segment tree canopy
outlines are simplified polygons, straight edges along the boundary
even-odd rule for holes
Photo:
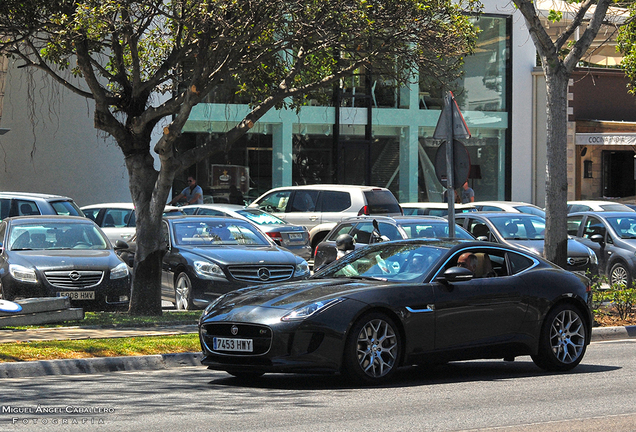
[[[370,65],[386,65],[382,73],[400,83],[408,82],[414,70],[443,82],[451,82],[460,72],[463,56],[472,52],[476,35],[466,12],[478,12],[479,4],[474,0],[279,0],[3,0],[0,4],[0,49],[21,67],[36,68],[48,74],[69,91],[93,100],[95,105],[94,126],[114,137],[124,156],[129,176],[131,195],[137,211],[137,248],[130,313],[160,313],[159,289],[162,251],[160,236],[161,217],[175,174],[221,148],[227,148],[249,130],[269,109],[299,103],[303,96],[334,83],[358,68]],[[225,135],[178,154],[175,147],[193,106],[201,102],[210,91],[231,79],[251,101],[252,111]],[[151,133],[159,125],[164,126],[161,138],[152,148]],[[160,166],[154,167],[153,151],[158,155]]]

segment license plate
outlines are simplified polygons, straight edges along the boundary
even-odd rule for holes
[[[300,233],[290,233],[289,235],[289,239],[292,240],[301,240],[303,239],[303,235]]]
[[[253,340],[249,339],[241,339],[225,338],[215,337],[213,340],[213,349],[216,351],[222,351],[245,352],[253,352]]]
[[[93,291],[74,291],[70,292],[57,292],[57,296],[60,297],[65,296],[72,300],[94,300],[95,298],[95,292]]]

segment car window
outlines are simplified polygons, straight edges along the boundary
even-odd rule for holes
[[[572,213],[587,211],[591,210],[591,207],[590,207],[586,205],[576,204],[572,204],[567,212]]]
[[[322,212],[341,212],[346,210],[351,207],[351,197],[348,192],[338,191],[322,191],[320,194],[321,205],[320,206]]]
[[[606,219],[610,225],[619,236],[624,239],[636,239],[636,217],[610,217]]]
[[[401,209],[397,200],[391,191],[385,190],[373,190],[371,191],[365,191],[364,194],[367,204],[369,214],[396,213],[401,213]]]
[[[545,211],[539,208],[532,206],[515,206],[514,208],[518,210],[518,211],[522,213],[531,214],[545,218]]]
[[[594,234],[599,234],[605,237],[606,228],[601,221],[597,218],[589,216],[585,223],[583,232],[582,237],[585,238],[591,238]]]
[[[2,220],[9,216],[10,212],[11,205],[11,201],[12,200],[4,198],[6,199],[0,199],[0,220]]]
[[[444,271],[451,267],[460,266],[467,268],[473,272],[475,278],[487,278],[507,275],[507,270],[504,257],[503,252],[499,251],[495,252],[491,250],[477,250],[473,249],[469,250],[464,249],[454,254],[444,267]],[[461,261],[469,263],[467,264],[459,263]],[[465,258],[469,256],[472,258]]]
[[[372,223],[373,222],[362,222],[357,225],[350,233],[353,237],[356,243],[363,244],[369,244],[371,239],[371,235],[374,229]]]
[[[314,190],[297,190],[293,196],[293,200],[291,204],[291,212],[312,212],[316,211],[316,205],[318,197],[318,191]]]
[[[0,247],[2,247],[3,246],[4,238],[6,230],[6,224],[4,223],[0,223]]]
[[[93,249],[100,250],[109,249],[109,245],[106,239],[96,227],[95,224],[62,222],[45,222],[43,223],[33,223],[16,225],[10,230],[9,239],[9,246],[10,250],[31,250],[46,249],[50,250],[61,249]]]
[[[204,208],[199,208],[197,212],[198,215],[222,216],[226,216],[227,214],[221,211],[212,209]]]
[[[71,201],[64,200],[62,201],[51,201],[50,204],[54,210],[56,214],[61,215],[80,216],[84,216],[83,212],[80,209],[75,203]]]
[[[404,215],[424,215],[425,213],[425,209],[415,208],[403,208]]]
[[[83,212],[87,218],[88,218],[96,222],[98,214],[99,214],[100,210],[99,208],[92,208],[94,209],[89,209],[83,210]]]
[[[237,220],[231,221],[211,219],[208,221],[182,221],[173,223],[173,234],[176,245],[193,246],[245,245],[256,245],[260,246],[272,244],[256,228],[248,222],[242,222]]]
[[[189,215],[193,215],[201,208],[195,207],[190,207],[186,208],[182,208],[181,210],[186,214]]]
[[[430,223],[423,222],[419,223],[399,224],[409,238],[445,238],[449,237],[448,232],[448,223],[446,222]],[[468,239],[473,240],[473,237],[460,226],[456,224],[455,229],[455,237],[461,239]]]
[[[380,234],[387,237],[391,240],[396,240],[404,238],[399,231],[397,227],[391,224],[381,222],[378,224],[379,228]]]
[[[35,202],[31,201],[23,200],[15,200],[16,207],[18,210],[18,215],[22,216],[35,215],[39,215],[41,214]]]
[[[614,204],[604,204],[599,206],[605,211],[626,211],[630,212],[634,211],[630,208],[622,204],[616,203],[612,203]]]
[[[333,241],[335,241],[338,236],[342,234],[349,234],[354,225],[353,223],[343,223],[338,226],[331,232],[326,240]]]
[[[486,224],[480,220],[471,218],[468,225],[467,229],[475,238],[482,237],[486,237],[490,240],[491,239],[490,230]]]
[[[291,193],[290,189],[271,193],[267,195],[257,203],[258,207],[263,210],[269,212],[285,212]]]
[[[575,216],[571,216],[567,218],[567,231],[568,235],[577,236],[580,225],[582,221],[583,217],[582,215],[579,215]]]
[[[502,208],[494,206],[487,205],[483,205],[482,207],[481,205],[480,211],[486,211],[501,212],[502,210]]]
[[[282,225],[287,224],[287,222],[275,216],[263,211],[254,209],[238,210],[237,213],[255,223],[259,225]]]
[[[109,209],[111,208],[105,210],[104,216],[102,220],[101,226],[104,227],[118,227],[116,228],[126,227],[133,211],[132,209]]]
[[[543,218],[536,216],[518,217],[512,216],[503,216],[501,217],[491,217],[490,221],[495,227],[501,236],[507,240],[543,240],[545,232],[545,221]]]
[[[529,258],[519,254],[512,252],[506,252],[506,259],[509,265],[511,275],[512,274],[517,274],[524,270],[525,270],[533,266],[535,262]]]
[[[443,217],[448,215],[448,210],[446,209],[429,209],[429,215]]]

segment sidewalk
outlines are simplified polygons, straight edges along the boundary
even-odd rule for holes
[[[201,352],[140,356],[95,358],[63,360],[54,360],[23,362],[8,362],[0,363],[0,378],[15,378],[52,375],[94,374],[121,371],[155,370],[187,366],[200,366]],[[19,330],[0,330],[0,351],[2,343],[53,340],[132,337],[192,333],[197,333],[197,325],[182,325],[178,326],[131,328],[99,328],[71,327]],[[600,342],[631,338],[636,338],[636,325],[625,327],[593,327],[591,342]]]

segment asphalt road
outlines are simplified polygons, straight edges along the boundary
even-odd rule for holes
[[[375,388],[355,387],[337,376],[311,376],[267,375],[254,383],[244,383],[224,373],[210,371],[201,367],[185,367],[167,370],[66,376],[52,376],[2,380],[2,399],[0,410],[0,431],[73,430],[146,431],[150,430],[213,431],[446,431],[468,430],[493,431],[635,431],[636,425],[636,340],[592,343],[582,364],[571,373],[559,374],[544,373],[533,365],[528,356],[511,363],[496,361],[477,361],[453,363],[433,370],[410,368],[402,370],[391,385]]]

